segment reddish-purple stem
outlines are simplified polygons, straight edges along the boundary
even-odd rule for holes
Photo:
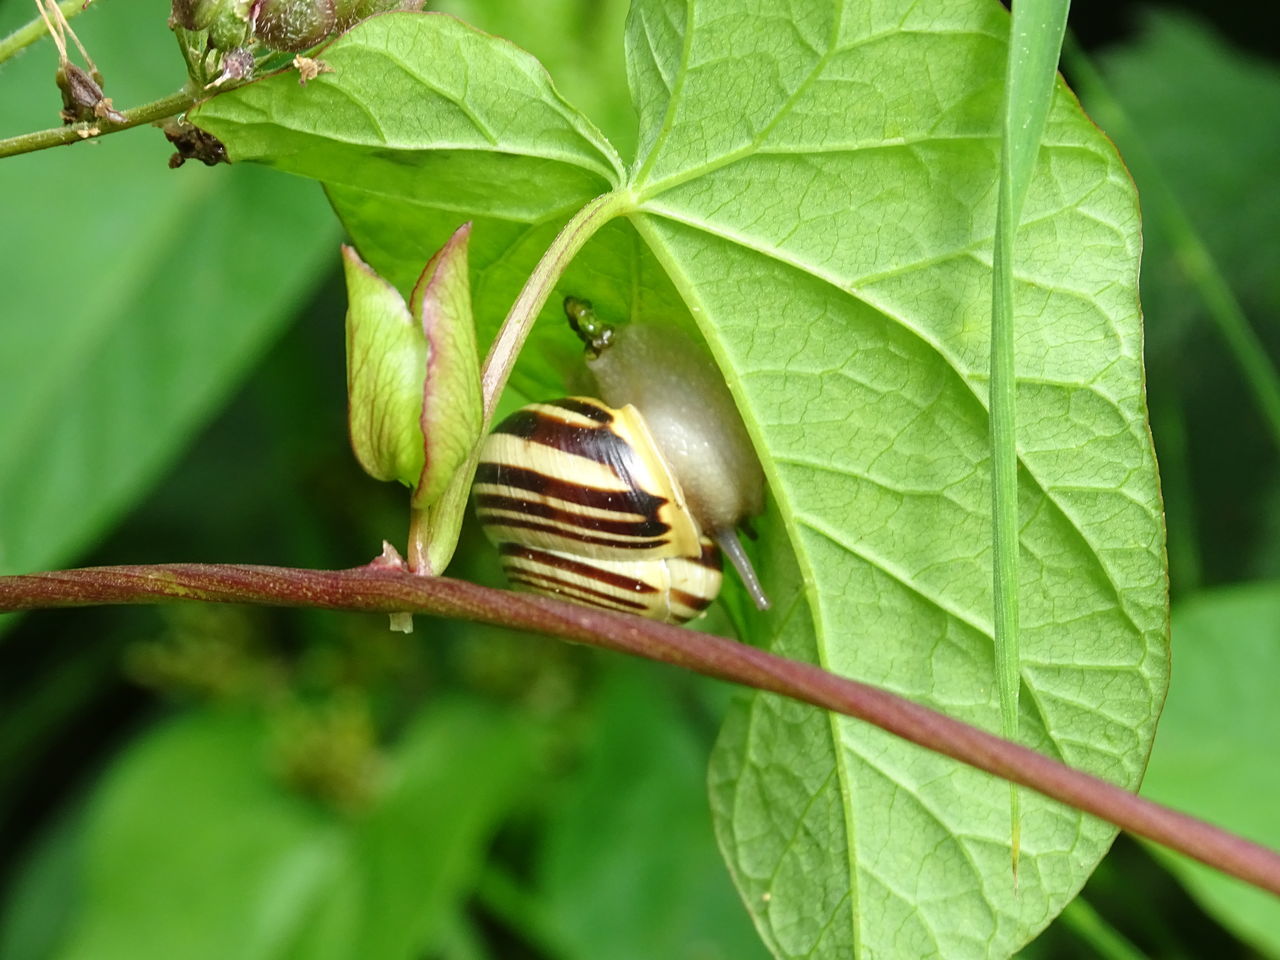
[[[496,590],[448,578],[423,578],[377,564],[338,572],[238,565],[171,564],[96,568],[0,577],[0,611],[180,600],[253,603],[386,613],[409,611],[514,627],[674,664],[713,677],[776,693],[869,722],[898,736],[1092,814],[1280,896],[1280,854],[1200,820],[1152,802],[1122,788],[888,692],[724,638],[524,594]]]

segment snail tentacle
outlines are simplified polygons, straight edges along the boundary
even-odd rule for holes
[[[760,582],[752,564],[741,544],[734,529],[724,529],[714,534],[713,538],[721,550],[730,560],[757,609],[763,612],[770,609],[771,604]]]

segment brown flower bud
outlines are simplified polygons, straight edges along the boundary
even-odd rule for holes
[[[273,49],[291,52],[303,51],[317,44],[336,29],[335,0],[255,0],[251,15],[257,38],[265,45]]]

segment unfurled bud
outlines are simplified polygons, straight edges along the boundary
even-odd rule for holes
[[[254,0],[250,16],[253,22],[256,36],[265,45],[273,49],[290,52],[301,52],[317,44],[336,29],[335,0]]]
[[[350,438],[356,457],[367,473],[380,480],[397,480],[414,490],[412,505],[421,510],[439,498],[480,437],[482,414],[478,360],[470,302],[467,252],[470,224],[465,224],[427,264],[407,304],[396,289],[376,274],[350,247],[342,247],[349,299],[347,319],[347,353]]]
[[[424,456],[420,424],[424,385],[427,373],[427,341],[399,292],[359,258],[353,247],[342,246],[348,293],[347,331],[347,369],[350,439],[357,459],[366,473],[382,481],[398,480],[408,486],[415,486],[421,474]]]

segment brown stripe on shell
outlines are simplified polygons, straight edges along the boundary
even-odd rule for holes
[[[643,611],[648,609],[647,605],[641,602],[603,591],[593,589],[584,585],[564,580],[531,569],[511,567],[507,569],[508,579],[513,583],[520,583],[542,593],[570,594],[584,602],[590,602],[589,598],[608,602],[630,610]]]
[[[702,551],[701,556],[685,558],[690,562],[699,564],[705,567],[719,571],[723,570],[722,558],[721,553],[715,543],[707,538],[703,538],[701,545]]]
[[[599,536],[594,536],[557,525],[501,515],[488,516],[481,514],[480,519],[483,524],[493,528],[504,527],[509,529],[528,530],[549,535],[556,538],[581,543],[624,550],[656,550],[667,546],[670,541],[664,538],[637,540],[628,540]],[[498,539],[498,534],[490,533],[491,539]]]
[[[605,584],[630,594],[657,593],[657,589],[652,584],[619,574],[604,570],[592,565],[574,560],[566,556],[508,542],[499,546],[500,556],[523,559],[529,562],[557,569]]]
[[[712,598],[698,595],[673,587],[668,589],[672,600],[693,611],[700,612],[708,608],[712,602]]]
[[[522,587],[532,592],[581,605],[588,606],[616,613],[628,613],[639,616],[645,616],[647,608],[640,605],[637,610],[632,610],[619,604],[600,600],[590,596],[566,591],[554,590],[518,577],[508,576],[509,581],[515,586]]]
[[[614,416],[602,405],[586,400],[570,397],[547,402],[546,405],[558,407],[602,424],[612,423]]]
[[[611,510],[656,519],[660,508],[668,502],[666,498],[653,495],[639,489],[623,490],[609,490],[581,485],[554,477],[533,469],[485,461],[478,465],[475,483],[510,487],[528,491],[535,494],[600,510]]]
[[[502,525],[507,520],[500,516],[486,516],[486,512],[505,511],[517,514],[539,517],[557,524],[562,524],[600,533],[639,538],[658,538],[671,531],[669,525],[657,519],[649,518],[642,521],[609,520],[593,516],[587,516],[558,508],[546,503],[496,494],[480,492],[476,494],[475,499],[481,521]]]
[[[510,435],[606,466],[628,487],[636,488],[631,467],[635,457],[628,442],[606,425],[588,427],[558,418],[543,410],[527,407],[516,411],[494,428],[493,433]]]

